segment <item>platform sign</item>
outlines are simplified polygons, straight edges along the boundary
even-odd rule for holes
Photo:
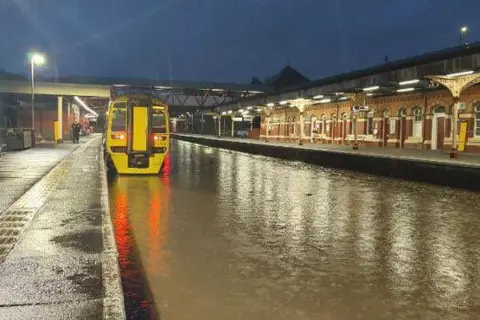
[[[368,106],[353,106],[352,109],[353,112],[357,113],[358,112],[362,112],[370,110]]]

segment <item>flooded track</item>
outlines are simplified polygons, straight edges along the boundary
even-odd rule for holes
[[[184,142],[172,141],[172,149],[162,175],[154,177],[120,177],[110,182],[110,202],[114,229],[119,253],[127,310],[130,319],[301,319],[478,319],[480,311],[480,194],[476,193],[390,179],[220,150]]]

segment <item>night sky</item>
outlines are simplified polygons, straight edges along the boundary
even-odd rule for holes
[[[0,0],[0,70],[28,74],[27,52],[36,49],[46,53],[49,65],[40,72],[47,76],[121,76],[163,79],[248,83],[253,75],[263,79],[280,71],[287,63],[312,80],[343,72],[382,63],[385,55],[394,60],[459,44],[459,27],[464,24],[471,28],[467,38],[470,42],[480,39],[480,0],[208,0]]]

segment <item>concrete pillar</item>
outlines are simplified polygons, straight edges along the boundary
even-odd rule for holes
[[[266,119],[266,142],[270,141],[269,140],[269,117],[267,114]]]
[[[232,115],[231,117],[231,136],[234,137],[234,122],[235,124],[234,120],[234,118]]]
[[[58,125],[59,129],[57,142],[60,143],[64,142],[63,141],[63,98],[62,96],[58,96],[57,99],[57,115]]]
[[[454,100],[453,110],[452,119],[452,126],[451,124],[452,130],[452,148],[450,154],[450,158],[457,158],[457,133],[458,115],[459,103],[458,98]]]
[[[218,118],[218,136],[221,137],[221,115],[219,115]]]
[[[304,114],[302,109],[300,112],[300,138],[299,145],[303,145],[304,131]]]

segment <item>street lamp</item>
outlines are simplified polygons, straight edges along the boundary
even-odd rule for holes
[[[469,30],[467,26],[462,26],[460,29],[460,45],[467,44],[464,40],[465,35]]]
[[[32,95],[31,100],[31,105],[32,111],[31,109],[32,115],[32,130],[36,129],[35,128],[34,107],[34,101],[35,103],[34,96],[35,90],[34,79],[34,75],[35,65],[40,66],[44,64],[45,62],[45,57],[42,55],[37,53],[33,53],[30,59],[31,69],[31,91]]]

